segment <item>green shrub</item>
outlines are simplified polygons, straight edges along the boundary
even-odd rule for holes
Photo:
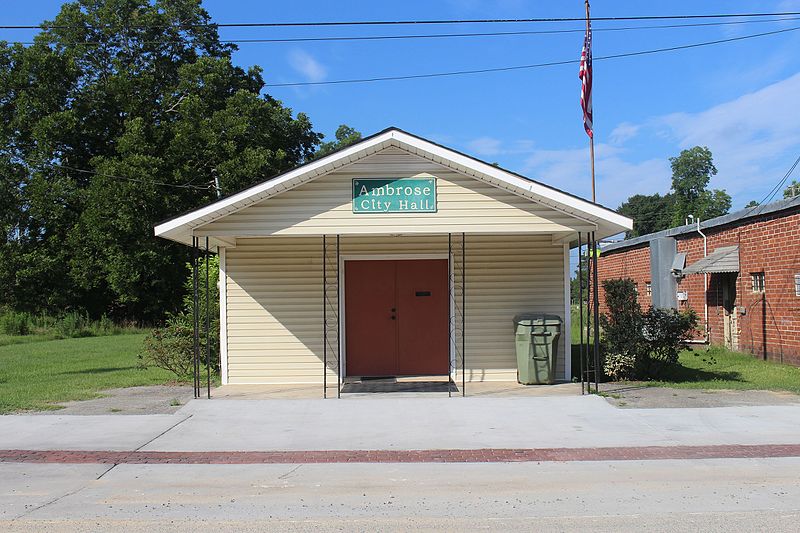
[[[642,333],[647,343],[648,350],[647,367],[644,371],[649,378],[658,377],[665,367],[678,362],[678,355],[682,345],[690,336],[691,332],[696,329],[698,322],[697,314],[692,310],[681,312],[670,309],[659,309],[651,307],[644,316],[644,327]]]
[[[169,316],[164,327],[154,329],[145,340],[142,352],[139,356],[139,365],[143,368],[153,366],[171,371],[181,380],[189,379],[193,373],[194,328],[193,323],[193,281],[190,273],[184,285],[187,294],[184,298],[184,310],[177,314]],[[209,260],[209,292],[208,296],[210,324],[210,370],[215,373],[219,371],[219,294],[217,281],[219,277],[218,258],[214,257]],[[205,263],[201,262],[198,274],[200,287],[198,293],[200,304],[200,343],[201,367],[205,370],[206,353],[205,324],[206,311],[205,290]]]
[[[681,312],[652,308],[643,314],[638,303],[634,282],[629,279],[613,279],[602,282],[606,295],[606,303],[609,313],[602,316],[604,357],[603,369],[606,375],[615,380],[640,379],[644,380],[658,378],[666,367],[677,362],[680,347],[697,325],[697,316],[693,311]]]
[[[7,335],[23,336],[31,333],[33,322],[31,315],[25,312],[7,311],[0,318],[0,329]]]
[[[603,370],[606,376],[615,381],[632,380],[638,378],[636,373],[638,354],[628,353],[612,353],[604,353],[603,366]]]
[[[164,327],[153,329],[149,335],[145,338],[142,352],[138,355],[140,368],[145,369],[153,366],[167,370],[175,374],[178,379],[187,380],[193,375],[193,348],[194,344],[192,317],[184,313],[169,316]]]
[[[58,334],[67,338],[72,338],[92,336],[92,332],[89,328],[91,322],[87,314],[75,311],[64,314],[55,324],[55,328]]]
[[[603,335],[603,350],[604,356],[603,369],[606,375],[614,380],[635,379],[640,370],[638,366],[645,351],[645,340],[642,334],[644,322],[641,308],[637,300],[636,287],[631,279],[612,279],[603,281],[603,285],[608,313],[600,316]]]

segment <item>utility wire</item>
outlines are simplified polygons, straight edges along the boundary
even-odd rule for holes
[[[445,77],[522,70],[556,66],[579,63],[579,59],[566,60],[511,66],[421,74],[333,80],[313,82],[295,82],[268,84],[270,88],[285,87],[331,85],[362,83]],[[800,26],[784,29],[730,38],[655,49],[636,51],[603,56],[594,56],[592,60],[597,61],[624,58],[690,49],[745,40],[760,37],[780,34],[800,30]]]
[[[781,190],[783,186],[792,174],[800,162],[800,154],[783,177],[767,194],[756,206],[751,207],[746,216],[759,209],[770,202],[777,193]]]
[[[283,22],[249,22],[188,24],[175,26],[181,28],[212,27],[222,28],[227,27],[319,27],[342,26],[386,26],[409,25],[489,24],[508,23],[544,23],[567,22],[582,22],[586,20],[582,17],[558,17],[556,18],[479,19],[392,20],[354,21]],[[684,20],[720,18],[794,16],[800,15],[800,12],[761,12],[757,13],[729,13],[682,15],[619,16],[592,17],[592,21],[670,20]],[[1,25],[0,29],[69,29],[71,26],[40,24],[38,25]],[[154,24],[150,25],[133,25],[132,28],[141,28],[164,27],[164,25]],[[95,28],[81,25],[82,28]]]
[[[220,43],[227,44],[287,43],[310,42],[355,41],[403,40],[416,39],[461,38],[482,37],[497,37],[535,35],[548,35],[584,33],[585,27],[570,29],[565,29],[495,32],[476,32],[425,34],[379,35],[363,36],[333,36],[281,38],[220,39]],[[632,31],[654,29],[674,29],[704,27],[712,27],[761,23],[770,23],[800,20],[800,17],[785,17],[779,18],[735,21],[696,23],[610,27],[593,27],[592,32],[609,32]],[[148,44],[171,43],[179,43],[179,40],[151,40],[142,42]],[[88,41],[74,43],[78,45],[100,46],[108,43]],[[13,44],[32,45],[34,41],[9,41]]]
[[[209,186],[200,186],[188,184],[172,184],[163,182],[139,179],[113,175],[90,170],[82,169],[50,162],[45,162],[46,165],[66,170],[114,179],[153,185],[177,188],[193,189],[198,190],[208,190],[212,188]]]

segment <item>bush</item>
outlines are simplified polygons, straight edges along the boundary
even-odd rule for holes
[[[638,354],[629,353],[605,353],[603,361],[603,370],[606,376],[615,381],[630,380],[636,379],[636,371]]]
[[[681,312],[652,308],[643,314],[637,300],[637,296],[634,283],[629,279],[614,279],[603,281],[609,315],[602,315],[604,358],[603,368],[606,375],[614,380],[645,379],[657,378],[666,367],[677,362],[681,345],[690,335],[697,325],[697,316],[693,311]]]
[[[7,311],[0,318],[0,329],[7,335],[23,336],[31,333],[33,321],[31,315],[25,312]]]
[[[697,314],[692,310],[681,312],[671,309],[665,310],[651,307],[644,316],[644,327],[642,333],[647,343],[648,350],[647,367],[644,371],[648,377],[657,377],[667,365],[674,364],[678,362],[678,355],[683,342],[689,338],[692,331],[696,329],[698,322]]]
[[[74,311],[64,314],[56,323],[55,328],[59,335],[68,338],[72,338],[92,336],[92,331],[88,330],[91,322],[87,314]]]
[[[179,313],[168,318],[165,327],[153,329],[144,341],[143,351],[139,355],[139,367],[143,369],[153,366],[173,372],[180,380],[187,380],[193,375],[193,325],[191,316],[184,313]]]
[[[600,317],[603,335],[603,349],[604,357],[603,368],[606,375],[614,380],[629,379],[635,379],[639,369],[637,367],[646,350],[644,346],[645,342],[642,333],[644,322],[640,305],[638,304],[635,286],[631,279],[610,279],[603,282],[606,303],[609,313]]]
[[[139,367],[144,368],[153,366],[173,372],[181,380],[188,380],[193,374],[194,329],[193,322],[193,282],[190,274],[184,286],[187,292],[184,301],[184,310],[177,314],[169,316],[163,328],[153,329],[144,342],[143,350],[139,356]],[[219,324],[218,259],[214,256],[209,262],[209,299],[210,333],[209,337],[210,347],[210,367],[213,372],[219,372]],[[204,262],[199,270],[200,289],[199,293],[201,318],[200,337],[201,367],[205,368],[206,341],[205,336],[205,265]]]

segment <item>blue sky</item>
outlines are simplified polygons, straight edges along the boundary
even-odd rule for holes
[[[710,146],[719,172],[711,186],[726,189],[733,197],[735,210],[753,199],[760,200],[785,172],[800,152],[800,65],[796,62],[800,31],[704,48],[595,63],[595,114],[597,149],[598,201],[613,208],[634,193],[668,192],[670,179],[668,158],[695,144]],[[582,127],[576,64],[542,69],[436,79],[317,87],[267,88],[268,92],[296,111],[308,113],[316,129],[330,136],[344,122],[369,135],[391,124],[582,196],[590,195],[587,140]],[[329,80],[498,67],[578,58],[583,37],[579,32],[565,34],[391,41],[243,44],[233,58],[241,65],[261,64],[267,83]],[[583,0],[551,2],[514,0],[287,2],[205,0],[204,5],[216,22],[361,20],[388,19],[582,17]],[[713,27],[594,32],[594,55],[599,56],[713,40],[800,26],[800,20]],[[592,3],[594,16],[687,14],[737,12],[800,11],[800,1],[597,1]],[[509,24],[410,27],[253,29],[221,29],[222,38],[250,38],[498,31],[579,28],[580,24]],[[37,23],[57,14],[61,1],[4,2],[5,24]],[[0,39],[25,39],[31,34],[0,30]],[[619,25],[665,24],[657,22],[627,22]],[[597,22],[597,31],[611,24]]]

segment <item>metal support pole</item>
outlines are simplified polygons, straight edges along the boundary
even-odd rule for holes
[[[337,233],[336,240],[336,267],[337,281],[336,285],[337,293],[337,312],[336,317],[337,333],[336,337],[337,343],[337,398],[341,398],[342,379],[341,358],[341,318],[341,300],[339,292],[341,279],[340,272],[340,237]]]
[[[455,307],[453,304],[453,297],[451,283],[453,281],[452,258],[452,234],[448,232],[448,331],[449,333],[448,338],[449,348],[454,346],[454,333],[453,329],[455,317],[454,315]],[[453,359],[455,354],[448,353],[448,397],[452,397],[453,375],[454,363]],[[453,311],[453,316],[449,316],[451,308]]]
[[[593,360],[591,347],[592,337],[592,329],[591,325],[593,320],[592,313],[592,301],[591,294],[593,283],[591,273],[591,233],[587,232],[586,239],[586,251],[585,255],[587,268],[586,312],[586,371],[587,393],[591,393],[591,387],[593,367]]]
[[[327,244],[326,235],[323,234],[322,239],[322,263],[323,285],[323,372],[323,398],[327,399],[327,381],[328,361],[327,357],[328,349],[328,338],[327,309],[328,305],[327,290]]]
[[[209,282],[209,260],[210,256],[209,247],[209,237],[205,237],[205,242],[205,297],[205,322],[206,344],[207,395],[207,399],[211,399],[211,391],[210,364],[210,305]]]
[[[192,269],[193,291],[193,353],[192,357],[193,373],[193,392],[194,398],[199,398],[199,313],[198,290],[198,238],[193,236],[192,239]]]
[[[461,333],[462,337],[462,348],[461,352],[462,358],[462,397],[466,396],[465,385],[466,381],[465,362],[466,355],[465,348],[465,330],[466,296],[466,274],[465,249],[466,245],[465,238],[465,233],[462,232],[462,302],[462,311],[461,315],[462,321]]]
[[[598,266],[597,245],[595,233],[592,232],[593,279],[594,283],[593,289],[594,331],[594,361],[595,393],[599,392],[600,368],[599,330],[599,301],[598,278]]]
[[[584,353],[584,341],[583,318],[584,307],[583,304],[583,282],[582,233],[578,231],[578,274],[579,296],[579,328],[580,334],[579,349],[580,371],[581,389],[582,395],[585,394]]]

